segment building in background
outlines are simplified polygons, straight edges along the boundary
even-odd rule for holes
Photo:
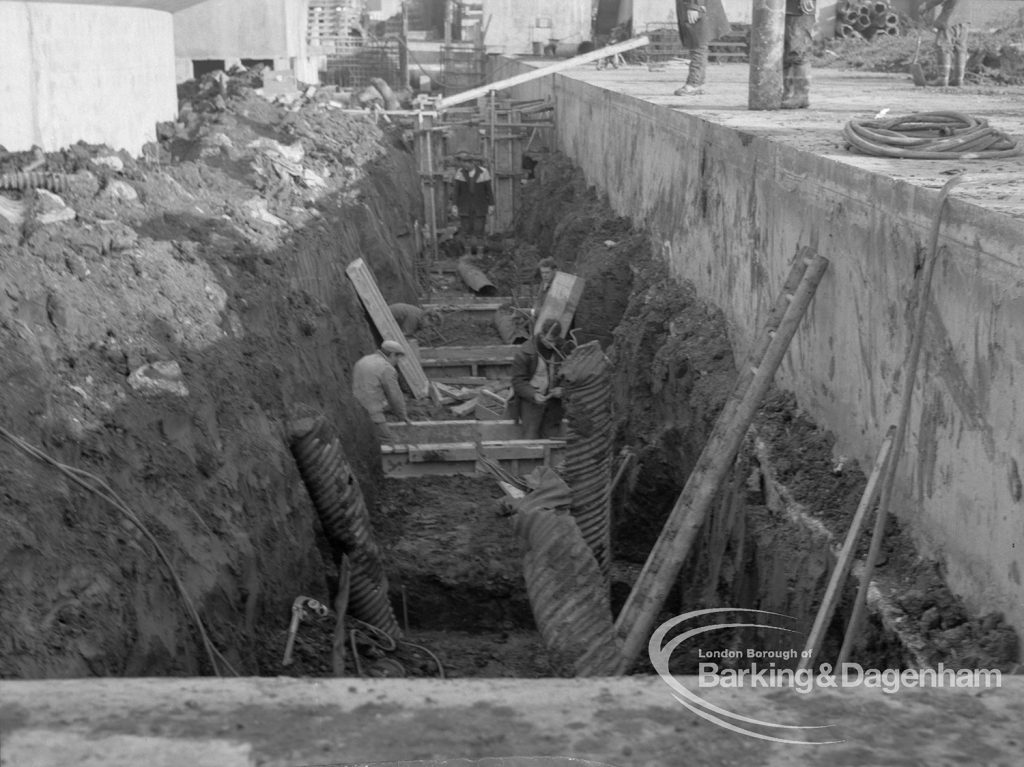
[[[309,0],[207,0],[174,13],[175,64],[177,81],[181,82],[215,69],[229,69],[232,65],[262,63],[276,70],[290,70],[299,81],[316,83],[323,61],[322,56],[309,42],[310,9],[318,4]],[[332,5],[346,5],[353,0],[340,0]],[[362,14],[364,2],[360,0],[357,17]]]
[[[545,47],[552,46],[575,49],[582,42],[591,40],[593,0],[482,0],[482,18],[487,30],[484,41],[489,53],[521,54],[542,53]]]
[[[154,140],[156,123],[174,119],[177,114],[174,15],[201,0],[67,0],[57,3],[38,0],[2,0],[0,10],[0,143],[9,151],[26,151],[37,145],[45,151],[55,151],[79,141],[103,144],[139,155],[144,144]]]

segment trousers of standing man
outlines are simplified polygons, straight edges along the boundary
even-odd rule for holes
[[[809,107],[810,78],[811,74],[811,54],[813,46],[813,34],[816,17],[816,0],[786,0],[786,7],[783,58],[783,69],[784,91],[781,105],[783,109],[793,109]]]
[[[724,11],[721,0],[676,0],[675,5],[679,35],[683,47],[689,51],[690,64],[686,85],[677,92],[677,96],[687,91],[686,86],[692,89],[701,87],[705,83],[709,44],[728,33],[731,28]],[[696,14],[696,22],[690,23],[688,19]]]

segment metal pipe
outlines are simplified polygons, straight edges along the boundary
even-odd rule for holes
[[[474,265],[468,257],[464,256],[457,261],[457,270],[460,276],[466,285],[478,295],[485,296],[490,296],[497,295],[497,289],[484,272]]]

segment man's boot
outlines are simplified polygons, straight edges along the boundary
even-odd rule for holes
[[[784,95],[781,105],[781,109],[790,109],[807,108],[809,104],[810,72],[810,65],[806,63],[795,65],[790,69],[792,76],[788,98]]]
[[[936,58],[937,74],[936,78],[930,81],[929,85],[940,87],[947,87],[950,83],[951,64],[949,52],[943,49],[939,49],[936,53]]]
[[[699,95],[704,93],[702,86],[705,82],[706,72],[707,53],[706,49],[690,50],[690,61],[687,80],[683,86],[673,92],[677,96],[688,95]]]
[[[963,85],[966,72],[966,67],[968,58],[966,49],[961,47],[957,47],[953,49],[952,63],[949,80],[949,85],[954,86],[959,86]]]

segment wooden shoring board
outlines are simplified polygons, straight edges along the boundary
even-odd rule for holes
[[[406,445],[381,445],[382,467],[386,476],[397,478],[436,475],[471,475],[479,473],[477,464],[478,450],[489,459],[499,463],[515,473],[524,473],[539,466],[549,466],[561,460],[566,444],[563,440],[540,439],[536,440],[509,440],[501,441],[429,443]]]
[[[560,322],[562,331],[561,336],[565,338],[585,286],[585,280],[569,273],[557,271],[554,276],[543,305],[534,326],[534,332],[537,333],[546,319],[553,318]]]
[[[515,440],[522,438],[523,428],[514,421],[506,419],[494,421],[467,420],[431,421],[415,421],[410,424],[390,423],[389,427],[393,434],[397,445],[405,444],[459,442]]]
[[[495,345],[475,347],[421,347],[419,356],[425,365],[438,366],[453,364],[480,363],[485,364],[510,364],[519,348],[519,345]]]
[[[414,396],[418,399],[436,395],[433,386],[426,376],[415,352],[400,329],[378,287],[372,272],[361,258],[356,258],[346,269],[346,273],[383,339],[395,341],[401,344],[406,353],[398,358],[398,368]]]

